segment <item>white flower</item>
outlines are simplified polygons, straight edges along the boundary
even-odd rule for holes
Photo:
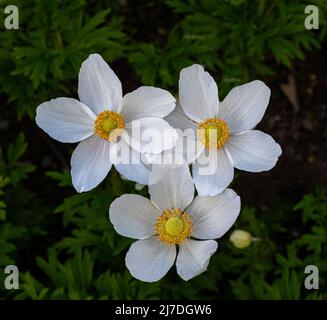
[[[139,157],[139,152],[159,153],[173,147],[177,138],[176,133],[163,118],[169,114],[175,107],[175,98],[167,91],[157,88],[144,86],[122,97],[122,88],[121,83],[115,74],[99,54],[93,54],[82,64],[79,75],[78,93],[80,101],[70,98],[58,98],[41,104],[37,109],[36,123],[53,138],[61,142],[70,143],[80,142],[74,152],[71,160],[73,185],[78,192],[88,191],[95,187],[105,178],[112,166],[111,156],[119,149],[135,158]],[[126,177],[140,183],[147,183],[148,170],[140,163],[135,163],[131,169],[128,164],[115,164],[116,169]],[[160,143],[146,133],[148,129],[153,129],[160,133],[165,133],[165,139],[160,139]],[[140,134],[136,136],[132,133],[137,124],[140,128]]]
[[[258,172],[268,170],[274,167],[281,152],[281,148],[269,135],[257,130],[252,130],[261,120],[267,107],[270,96],[270,89],[262,82],[257,80],[237,87],[230,91],[224,100],[220,104],[218,98],[218,88],[213,78],[199,65],[193,65],[182,70],[180,74],[179,85],[179,99],[180,105],[167,117],[167,121],[175,127],[183,130],[192,128],[194,132],[194,136],[203,146],[199,156],[194,163],[192,169],[194,183],[200,195],[215,195],[223,191],[233,179],[234,173],[234,168],[252,172]],[[203,168],[204,163],[208,166],[207,174]]]
[[[216,196],[194,196],[194,186],[187,163],[183,165],[153,165],[149,180],[149,191],[151,201],[139,195],[127,194],[120,197],[111,204],[109,211],[110,220],[119,234],[139,240],[132,244],[126,256],[126,265],[132,275],[137,279],[148,282],[157,281],[165,275],[176,261],[177,272],[184,280],[188,280],[203,272],[207,269],[211,255],[217,250],[217,242],[211,239],[220,238],[234,223],[240,211],[240,199],[233,190],[229,189]],[[176,245],[180,246],[177,255],[176,251]]]

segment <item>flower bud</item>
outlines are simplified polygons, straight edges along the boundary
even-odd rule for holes
[[[134,190],[140,191],[146,186],[144,184],[136,183],[134,187],[136,189]]]
[[[248,232],[244,230],[237,229],[232,232],[230,236],[230,240],[236,248],[238,248],[242,249],[247,247],[251,244],[252,240],[253,239],[251,234]]]

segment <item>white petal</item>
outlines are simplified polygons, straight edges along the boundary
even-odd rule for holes
[[[103,181],[103,180],[107,175],[112,165],[110,159],[110,143],[106,140],[98,138],[95,134],[93,136],[79,143],[72,155],[71,162],[71,167],[72,181],[75,188],[78,192],[88,191],[94,188]]]
[[[270,90],[262,81],[256,80],[251,82],[234,88],[229,93],[220,105],[218,117],[224,119],[227,123],[232,134],[240,133],[253,128],[260,122],[265,112],[269,102],[270,96]]]
[[[208,118],[212,118],[217,116],[219,103],[218,96],[218,89],[214,80],[208,72],[205,72],[202,66],[195,64],[182,70],[180,74],[179,85],[179,93],[180,103],[186,115],[195,122],[200,122]]]
[[[184,112],[179,103],[177,103],[176,107],[165,119],[171,126],[177,129],[186,130],[190,129],[194,130],[195,133],[197,128],[197,123],[196,123],[187,117]]]
[[[220,149],[216,150],[209,150],[211,151],[205,150],[201,155],[195,162],[192,168],[193,176],[193,180],[199,195],[203,196],[206,195],[214,196],[226,189],[233,179],[234,173],[234,169],[224,149]]]
[[[176,262],[177,272],[181,278],[187,281],[193,278],[206,270],[209,264],[210,258],[216,251],[218,246],[216,241],[210,240],[204,241],[200,241],[187,239],[183,244],[179,246],[179,251]]]
[[[162,118],[168,115],[175,107],[176,100],[168,91],[155,87],[143,86],[130,93],[126,94],[123,98],[122,103],[122,108],[121,113],[125,120],[125,122],[129,122],[137,119],[149,117],[155,117]]]
[[[271,136],[260,131],[256,130],[251,130],[246,133],[230,137],[226,145],[226,149],[232,163],[236,168],[252,172],[260,172],[269,170],[275,166],[278,159],[282,152],[279,144],[277,144]]]
[[[37,110],[36,121],[37,125],[41,128],[53,138],[61,142],[71,143],[78,142],[87,138],[94,134],[94,123],[96,116],[87,106],[77,100],[70,98],[56,98],[58,99],[53,99],[38,106]]]
[[[134,194],[126,194],[114,200],[111,205],[109,211],[110,220],[117,232],[122,235],[128,237],[138,239],[145,238],[154,235],[154,226],[158,217],[159,217],[160,213],[156,207],[150,202],[150,200],[142,196]]]
[[[183,159],[189,164],[194,162],[202,153],[204,149],[205,148],[203,144],[198,141],[190,131],[184,131],[183,133],[179,133],[178,139],[177,139],[175,148],[173,148],[171,152],[175,154],[175,159]],[[163,154],[170,152],[170,149],[169,151],[165,151]],[[183,162],[179,162],[180,165]],[[176,164],[178,164],[177,161]]]
[[[126,265],[133,277],[142,281],[149,282],[154,282],[159,280],[167,273],[174,263],[176,256],[176,248],[173,244],[172,246],[164,244],[158,241],[156,237],[152,237],[144,240],[139,240],[132,244],[126,256]]]
[[[192,236],[199,239],[214,239],[219,238],[227,232],[234,223],[238,216],[240,211],[240,198],[232,189],[227,189],[219,195],[213,196],[198,196],[192,201],[191,205],[187,208],[187,212],[191,215],[193,227],[192,232]]]
[[[185,130],[182,134],[178,128],[178,138],[176,142],[176,146],[172,149],[168,150],[158,154],[144,154],[146,158],[148,163],[153,164],[167,164],[182,165],[185,161],[190,164],[196,160],[200,156],[203,151],[204,147],[197,139],[194,139],[194,135],[190,131],[191,135],[187,134]]]
[[[174,147],[178,138],[178,135],[175,129],[170,126],[166,121],[160,118],[143,118],[136,120],[132,121],[126,124],[126,129],[128,133],[128,141],[126,141],[130,146],[139,152],[144,153],[159,153],[165,150],[168,150]]]
[[[82,64],[79,75],[78,95],[81,101],[92,109],[97,114],[105,110],[110,110],[118,112],[120,111],[120,104],[122,97],[122,91],[121,82],[109,66],[99,54],[91,54]]]
[[[153,165],[152,168],[149,179],[149,193],[152,202],[158,206],[162,211],[168,208],[180,208],[183,210],[190,204],[194,196],[194,187],[188,165],[185,163],[182,165]]]
[[[181,108],[178,103],[174,111],[168,115],[165,119],[170,125],[177,129],[178,137],[175,148],[173,149],[175,153],[181,154],[188,163],[192,162],[199,157],[202,152],[204,148],[203,144],[199,143],[197,137],[197,124],[191,120],[186,116],[184,112]]]
[[[172,165],[176,166],[180,165],[184,165],[185,161],[184,157],[183,159],[183,154],[176,152],[176,148],[169,150],[163,152],[159,154],[144,154],[144,155],[147,160],[148,165],[149,163],[150,170],[151,172],[152,165],[156,164],[157,165]]]
[[[117,171],[129,180],[134,181],[138,183],[147,185],[148,183],[150,171],[151,166],[143,161],[142,154],[132,148],[126,143],[124,139],[121,139],[119,143],[115,144],[115,147],[120,147],[120,156],[119,161],[115,161],[114,164]]]

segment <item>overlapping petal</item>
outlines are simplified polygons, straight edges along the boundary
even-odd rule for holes
[[[174,147],[178,138],[178,135],[175,129],[170,126],[166,121],[160,118],[148,117],[146,118],[141,118],[130,122],[126,124],[126,129],[128,133],[128,138],[124,137],[129,145],[137,151],[143,153],[148,153],[152,154],[159,153],[163,151],[168,150]]]
[[[193,180],[199,195],[208,195],[213,196],[221,192],[226,189],[233,179],[234,173],[234,169],[224,149],[220,149],[216,150],[214,149],[207,152],[203,152],[198,159],[197,159],[192,167],[193,176]]]
[[[186,130],[190,130],[188,129],[194,130],[194,131],[196,135],[197,123],[188,118],[185,114],[179,103],[177,103],[176,107],[165,119],[171,126],[177,129]]]
[[[114,153],[118,153],[117,162],[113,162],[117,171],[129,180],[134,181],[141,184],[147,185],[148,183],[151,166],[143,160],[143,155],[132,148],[126,143],[125,139],[121,139],[119,144],[114,144],[113,149],[118,150]]]
[[[79,143],[72,156],[71,161],[71,172],[73,185],[78,192],[88,191],[96,187],[107,175],[112,165],[110,158],[110,144],[107,140],[101,139],[95,135]]]
[[[174,110],[176,101],[174,97],[167,91],[159,88],[147,86],[142,86],[132,92],[127,94],[123,97],[121,114],[124,118],[126,122],[129,122],[137,119],[149,117],[155,117],[162,118],[167,116],[170,112]]]
[[[153,165],[149,178],[149,190],[151,201],[162,211],[166,209],[176,208],[180,208],[183,210],[190,204],[194,196],[194,187],[188,165],[185,163],[182,165]]]

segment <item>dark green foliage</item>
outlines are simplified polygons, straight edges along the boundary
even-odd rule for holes
[[[10,254],[14,253],[16,248],[13,242],[16,238],[20,238],[21,234],[26,231],[24,227],[19,225],[16,226],[6,221],[7,210],[6,199],[4,195],[5,190],[9,188],[16,189],[22,180],[26,179],[28,173],[32,172],[36,168],[32,165],[27,163],[23,163],[21,159],[25,152],[27,145],[23,134],[20,134],[14,143],[9,145],[6,155],[3,149],[0,146],[0,265],[6,265],[11,263],[14,261]]]
[[[147,188],[136,192],[134,183],[123,180],[114,169],[96,190],[78,195],[72,187],[68,164],[73,146],[58,144],[43,134],[34,122],[35,110],[40,103],[60,96],[76,97],[78,72],[82,62],[89,54],[97,52],[103,55],[120,77],[125,91],[129,91],[141,84],[165,87],[176,93],[179,71],[192,63],[202,63],[216,77],[222,97],[231,86],[272,74],[291,67],[295,60],[304,59],[308,51],[319,49],[326,33],[327,1],[312,1],[320,10],[320,33],[304,29],[304,2],[298,0],[288,1],[202,0],[126,1],[11,0],[20,8],[20,30],[6,31],[2,25],[4,2],[0,2],[0,142],[0,298],[67,299],[327,299],[327,192],[325,188],[313,190],[299,201],[297,196],[277,199],[269,209],[247,207],[246,201],[235,227],[250,231],[257,239],[245,250],[236,249],[228,240],[229,233],[219,241],[219,249],[211,260],[208,271],[186,283],[176,275],[175,266],[158,284],[143,283],[132,278],[125,266],[125,253],[133,241],[116,234],[108,218],[109,205],[117,197],[125,193],[139,193],[147,197]],[[3,266],[15,263],[21,272],[20,291],[6,291],[3,286]],[[304,288],[304,267],[311,264],[317,265],[320,272],[320,290],[309,291]],[[157,15],[156,11],[165,12],[164,16]]]
[[[228,88],[241,82],[245,82],[257,75],[265,76],[274,72],[266,63],[272,53],[277,62],[290,67],[293,59],[304,59],[303,49],[319,48],[319,40],[304,28],[304,1],[294,0],[290,3],[286,1],[226,1],[206,0],[202,1],[192,0],[166,0],[167,5],[180,15],[181,20],[170,32],[167,43],[163,47],[152,44],[140,44],[138,52],[130,54],[129,61],[134,65],[143,82],[170,86],[176,83],[180,69],[192,63],[200,63],[211,69],[219,71],[220,85]],[[320,28],[326,28],[324,17],[327,12],[326,1],[310,1],[310,4],[318,4],[321,22]]]
[[[63,225],[70,229],[62,239],[51,246],[46,257],[36,257],[37,270],[32,274],[26,271],[22,276],[22,286],[16,298],[51,299],[113,299],[184,298],[193,299],[200,298],[277,299],[327,299],[325,289],[327,274],[327,239],[326,235],[327,217],[327,190],[318,190],[314,193],[303,197],[293,211],[291,204],[283,203],[261,212],[245,207],[236,226],[249,231],[258,238],[249,248],[242,250],[234,248],[228,241],[228,235],[220,241],[220,250],[212,259],[208,271],[187,283],[177,277],[174,269],[159,283],[147,284],[131,278],[124,266],[124,256],[132,240],[119,236],[108,221],[108,205],[118,194],[120,189],[132,191],[132,183],[121,180],[113,173],[103,189],[79,195],[71,195],[53,212],[62,215]],[[318,265],[320,273],[320,290],[316,292],[307,291],[303,285],[305,276],[304,267],[310,264]],[[316,215],[311,216],[307,231],[300,235],[293,225],[301,219],[305,219],[307,213],[306,209],[312,200],[316,205]],[[65,180],[68,176],[64,173],[59,180]],[[279,231],[275,230],[278,221]]]
[[[68,96],[74,94],[65,86],[71,81],[76,81],[81,62],[86,59],[90,52],[99,51],[110,61],[124,56],[125,46],[125,36],[122,31],[122,20],[114,16],[111,8],[105,8],[90,17],[86,3],[82,0],[74,1],[61,0],[57,1],[25,1],[11,1],[10,3],[18,6],[20,10],[20,22],[25,32],[13,31],[0,33],[0,65],[1,69],[0,82],[2,90],[10,97],[9,101],[17,104],[17,113],[20,118],[26,113],[32,117],[38,104],[53,97],[62,96]]]

